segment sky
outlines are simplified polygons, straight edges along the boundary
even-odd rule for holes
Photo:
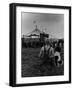
[[[64,15],[62,14],[55,14],[47,13],[49,14],[39,13],[28,13],[22,12],[21,15],[21,26],[22,32],[21,30],[22,34],[22,35],[26,35],[30,32],[32,32],[35,28],[36,24],[39,30],[40,28],[41,31],[45,31],[47,33],[52,35],[56,38],[64,38]]]

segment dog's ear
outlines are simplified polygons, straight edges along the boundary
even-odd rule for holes
[[[58,60],[59,57],[57,56],[55,56],[55,60]]]

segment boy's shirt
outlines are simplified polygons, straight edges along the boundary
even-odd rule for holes
[[[48,46],[43,46],[40,51],[39,57],[43,58],[45,53],[46,52],[44,52],[46,48],[47,53],[49,49],[48,57],[49,55],[49,59],[50,58],[54,57],[54,49],[52,47]]]

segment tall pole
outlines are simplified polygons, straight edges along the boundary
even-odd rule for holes
[[[36,31],[37,29],[37,25],[35,19],[33,22],[35,26]]]

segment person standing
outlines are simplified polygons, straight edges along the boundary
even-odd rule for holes
[[[45,43],[45,45],[41,48],[39,56],[42,61],[42,65],[46,65],[45,66],[49,64],[52,66],[52,63],[54,55],[54,50],[52,46],[51,47],[51,42],[48,40],[46,40]]]

